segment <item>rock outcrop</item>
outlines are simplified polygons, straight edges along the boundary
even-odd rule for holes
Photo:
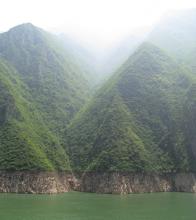
[[[192,173],[165,174],[161,175],[157,174],[135,174],[127,172],[121,172],[123,173],[115,172],[108,173],[90,172],[84,173],[58,172],[22,172],[0,172],[0,192],[23,193],[58,193],[67,192],[72,190],[84,192],[106,193],[117,194],[141,193],[148,192],[170,192],[174,191],[183,192],[196,192],[196,174]]]
[[[79,191],[88,192],[104,193],[121,194],[137,193],[148,192],[160,192],[173,191],[174,189],[173,179],[169,176],[165,175],[161,176],[162,175],[148,174],[143,174],[121,173],[86,173],[79,178],[80,183],[79,186],[80,186]]]
[[[175,188],[174,191],[183,192],[191,192],[196,193],[196,174],[190,173],[189,174],[183,173],[185,174],[181,173],[180,174],[176,174],[174,177],[174,184]]]
[[[82,175],[79,179],[80,184],[79,185],[79,191],[88,192],[104,193],[121,194],[137,193],[152,192],[169,192],[173,191],[192,192],[196,192],[196,174],[190,173],[168,174],[159,175],[157,174],[140,174],[124,173],[120,173],[114,172],[116,173],[86,173]]]
[[[67,192],[71,190],[76,184],[74,176],[72,173],[67,173],[45,172],[23,172],[25,171],[19,172],[20,171],[16,172],[0,172],[0,192],[22,193],[56,193]]]

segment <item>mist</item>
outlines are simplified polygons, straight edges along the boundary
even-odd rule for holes
[[[193,0],[167,0],[163,1],[151,0],[147,1],[143,0],[134,1],[130,0],[85,0],[81,1],[77,0],[52,0],[48,1],[44,0],[40,1],[36,0],[32,1],[19,0],[15,1],[8,0],[1,2],[1,10],[0,31],[3,32],[16,25],[29,22],[46,30],[56,33],[64,33],[71,38],[88,47],[92,51],[97,51],[100,53],[107,49],[119,44],[122,41],[131,35],[137,34],[152,27],[160,18],[164,14],[168,11],[196,7],[196,2]]]
[[[70,44],[74,48],[76,53],[80,53],[81,57],[85,57],[85,61],[101,78],[106,75],[109,76],[116,69],[131,55],[134,50],[146,37],[159,20],[171,11],[196,7],[196,2],[192,0],[167,0],[163,1],[151,0],[147,1],[143,0],[136,1],[130,0],[85,0],[81,1],[77,0],[61,0],[39,1],[37,0],[31,1],[20,0],[16,2],[9,0],[1,3],[1,14],[3,19],[0,20],[0,32],[4,32],[8,30],[12,27],[24,23],[31,23],[45,30],[57,35],[64,40],[66,46],[70,48]]]

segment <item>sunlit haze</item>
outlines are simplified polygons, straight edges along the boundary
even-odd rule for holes
[[[156,0],[139,0],[135,1],[131,0],[40,0],[19,0],[15,1],[11,0],[1,1],[0,15],[1,13],[0,26],[0,31],[2,32],[8,30],[9,28],[22,23],[30,22],[37,26],[53,32],[64,32],[70,36],[78,39],[83,42],[88,43],[91,47],[95,46],[106,47],[124,38],[136,30],[141,29],[150,28],[155,22],[159,20],[160,16],[168,11],[196,7],[196,0],[166,0],[162,1]]]

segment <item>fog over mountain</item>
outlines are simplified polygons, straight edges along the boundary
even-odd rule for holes
[[[0,91],[0,192],[33,192],[46,193],[63,192],[72,190],[96,192],[120,193],[166,191],[177,191],[196,192],[196,42],[196,12],[195,3],[191,1],[170,1],[158,2],[154,0],[133,2],[128,0],[106,1],[100,0],[68,1],[41,1],[30,2],[18,0],[24,4],[23,10],[17,10],[17,3],[13,3],[9,16],[2,11],[2,15],[5,19],[5,25],[0,20]],[[3,3],[6,9],[8,3]]]

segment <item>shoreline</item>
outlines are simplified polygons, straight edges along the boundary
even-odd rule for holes
[[[0,193],[21,193],[44,194],[51,194],[62,193],[72,191],[87,192],[107,194],[120,194],[160,192],[185,192],[196,193],[196,173],[177,173],[163,174],[141,173],[119,172],[84,172],[86,173],[78,172],[61,172],[27,171],[0,171]]]

